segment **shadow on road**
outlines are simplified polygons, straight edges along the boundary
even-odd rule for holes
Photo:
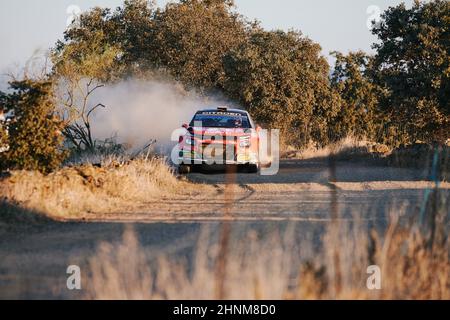
[[[270,183],[275,184],[304,183],[316,183],[327,184],[329,181],[329,163],[327,159],[317,158],[318,159],[296,160],[281,160],[279,170],[276,175],[271,175],[251,174],[239,171],[236,173],[236,183],[243,185],[250,184],[263,184]],[[363,161],[336,161],[336,182],[356,182],[409,181],[417,181],[428,180],[428,170],[426,169],[389,167],[376,159],[367,159]],[[224,184],[226,181],[226,175],[224,170],[203,170],[186,175],[187,179],[193,182],[212,184]]]

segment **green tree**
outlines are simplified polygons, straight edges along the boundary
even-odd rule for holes
[[[415,1],[414,5],[408,10],[404,4],[390,8],[382,14],[382,22],[374,26],[373,31],[380,41],[373,46],[377,51],[374,63],[374,78],[382,86],[388,90],[388,95],[380,101],[380,106],[396,126],[402,125],[408,141],[412,142],[417,139],[428,141],[448,139],[450,129],[450,2],[441,0],[425,2]]]
[[[48,172],[58,167],[64,158],[65,154],[62,150],[62,144],[63,138],[61,133],[62,127],[62,123],[55,114],[55,103],[53,93],[53,84],[49,81],[35,81],[28,79],[20,81],[14,81],[10,83],[11,93],[3,96],[2,100],[2,104],[5,110],[13,114],[11,122],[9,122],[7,140],[9,148],[7,151],[0,153],[0,165],[1,169],[18,169],[39,170],[43,172]]]
[[[311,139],[322,144],[328,142],[327,123],[336,113],[338,106],[339,98],[330,90],[328,74],[329,68],[327,61],[320,54],[321,49],[319,45],[297,32],[265,31],[255,27],[250,36],[248,41],[226,55],[224,62],[226,74],[225,91],[232,98],[237,100],[251,112],[258,122],[280,129],[285,143],[300,146],[307,144]]]
[[[65,32],[64,40],[57,43],[56,52],[61,55],[71,46],[78,46],[77,52],[82,57],[86,48],[92,47],[91,43],[100,33],[102,40],[96,44],[99,49],[116,47],[119,51],[113,67],[107,74],[110,80],[131,76],[146,77],[170,76],[188,86],[203,90],[222,89],[224,80],[223,57],[228,51],[238,46],[245,40],[247,23],[240,16],[232,11],[233,2],[228,0],[188,0],[167,4],[164,9],[156,9],[155,3],[142,0],[126,0],[123,6],[112,12],[108,9],[96,8],[82,15],[79,21]],[[65,56],[78,62],[78,56]]]
[[[377,126],[381,116],[378,111],[378,98],[381,93],[380,88],[373,83],[370,75],[371,63],[372,59],[363,52],[359,51],[357,52],[351,52],[347,55],[337,52],[332,53],[336,60],[334,69],[331,78],[331,84],[334,90],[339,94],[342,99],[342,104],[338,113],[331,123],[332,130],[337,140],[348,136],[353,136],[359,138],[364,138],[374,139],[377,132]]]
[[[116,10],[109,20],[105,22],[112,27],[107,35],[111,44],[112,44],[121,50],[121,58],[119,59],[121,76],[126,76],[130,75],[135,76],[145,75],[149,72],[152,72],[156,65],[158,45],[156,40],[154,24],[155,5],[154,1],[140,0],[126,0],[123,5]]]
[[[171,75],[185,84],[189,87],[195,87],[201,89],[222,89],[225,76],[223,57],[231,50],[235,49],[244,42],[246,36],[245,31],[246,24],[240,16],[232,12],[233,1],[215,0],[185,0],[178,3],[169,3],[164,10],[157,11],[154,18],[155,38],[155,55],[153,59],[156,67],[168,70]]]

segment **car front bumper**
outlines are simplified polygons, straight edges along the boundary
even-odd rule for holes
[[[256,165],[260,163],[259,162],[257,154],[249,152],[245,153],[239,153],[230,159],[228,158],[220,158],[222,159],[204,157],[200,154],[190,151],[182,151],[178,159],[180,164],[193,165],[198,164],[215,165],[213,164],[224,165],[243,165],[252,164]]]

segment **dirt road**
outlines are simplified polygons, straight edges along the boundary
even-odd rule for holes
[[[190,198],[186,197],[169,198],[155,201],[151,199],[136,210],[107,213],[100,216],[86,214],[83,221],[62,223],[51,222],[31,227],[0,233],[0,298],[83,298],[83,291],[67,291],[66,286],[66,267],[71,264],[85,266],[88,258],[93,254],[99,242],[116,242],[121,240],[123,230],[128,224],[133,224],[141,244],[149,253],[173,255],[190,255],[198,239],[199,230],[206,225],[215,233],[220,227],[222,221],[231,220],[235,240],[250,230],[254,230],[263,235],[269,230],[282,229],[294,222],[299,235],[323,228],[332,218],[332,212],[339,212],[338,219],[351,221],[356,218],[373,222],[382,225],[389,210],[402,210],[408,215],[419,214],[427,188],[433,188],[435,184],[426,181],[428,174],[427,170],[393,168],[365,162],[337,162],[335,170],[335,179],[330,179],[331,172],[327,160],[284,160],[276,176],[264,176],[242,173],[227,175],[220,173],[191,173],[186,178],[191,181],[211,185],[211,193]],[[450,193],[450,183],[444,183],[440,186]]]
[[[177,197],[154,201],[150,200],[139,208],[133,210],[108,213],[100,217],[96,214],[83,216],[87,221],[123,221],[138,222],[217,221],[221,220],[250,221],[272,220],[325,221],[331,219],[330,206],[336,205],[343,214],[342,218],[351,218],[355,215],[363,219],[381,219],[389,207],[408,206],[408,211],[419,209],[424,197],[424,190],[434,187],[434,183],[427,181],[428,174],[427,170],[395,168],[361,162],[337,162],[334,180],[327,160],[283,160],[278,174],[268,176],[238,172],[225,175],[223,171],[207,171],[192,173],[186,176],[189,181],[206,184],[213,186],[212,191],[192,197]],[[444,183],[439,186],[449,189],[450,184]]]

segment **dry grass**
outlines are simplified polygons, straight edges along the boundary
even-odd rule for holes
[[[390,215],[390,222],[386,231],[378,232],[359,221],[347,225],[337,221],[330,226],[321,239],[321,243],[318,248],[310,238],[300,242],[295,241],[295,223],[282,234],[275,232],[264,240],[259,240],[256,233],[248,233],[247,238],[238,241],[239,245],[229,247],[224,274],[219,275],[225,283],[225,299],[450,299],[450,265],[449,261],[450,243],[448,239],[448,203],[436,192],[426,214],[427,220],[422,224],[416,220],[400,223],[400,210],[393,210]],[[133,231],[128,228],[120,245],[101,244],[96,255],[90,259],[90,280],[87,285],[87,299],[217,299],[216,286],[218,280],[217,263],[220,250],[207,229],[202,230],[195,255],[193,265],[164,256],[156,259],[140,246]],[[376,264],[381,268],[382,290],[367,290],[367,266]]]
[[[178,180],[164,160],[160,159],[153,159],[149,160],[140,159],[121,164],[113,160],[100,168],[89,164],[71,167],[66,167],[48,175],[44,175],[35,171],[14,171],[0,182],[0,193],[3,197],[3,202],[17,204],[24,208],[44,213],[55,218],[71,218],[87,212],[99,213],[135,205],[141,202],[149,201],[165,196],[186,193],[186,182]],[[197,187],[196,192],[202,189],[202,185]]]
[[[283,158],[305,159],[320,158],[326,158],[333,156],[345,159],[350,159],[356,156],[374,156],[378,155],[383,156],[388,155],[392,150],[387,146],[362,139],[358,139],[353,137],[348,137],[337,142],[324,147],[317,147],[312,144],[301,150],[296,150],[298,149],[288,147],[282,154]]]

